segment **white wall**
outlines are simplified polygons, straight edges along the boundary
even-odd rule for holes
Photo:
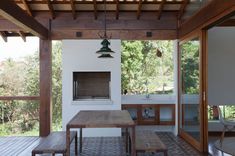
[[[235,105],[235,27],[216,27],[208,30],[208,105]],[[223,127],[219,121],[213,121],[208,123],[208,131],[222,131]]]
[[[112,59],[108,59],[96,58],[100,55],[94,53],[101,48],[101,40],[63,40],[62,43],[63,44],[62,49],[62,118],[63,130],[67,129],[66,128],[66,124],[75,114],[81,110],[116,110],[121,109],[121,59],[120,50],[121,44],[120,40],[111,40],[111,49],[115,51]],[[111,100],[98,100],[100,101],[93,100],[89,100],[73,101],[72,92],[72,75],[74,71],[111,71]],[[84,129],[83,136],[120,136],[121,132],[120,129],[115,128],[111,129],[106,128],[104,129]]]
[[[221,105],[225,104],[227,105],[231,104],[235,105],[235,27],[217,27],[210,29],[208,32],[208,104],[211,105]]]

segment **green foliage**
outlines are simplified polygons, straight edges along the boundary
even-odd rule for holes
[[[37,51],[32,55],[26,56],[20,61],[15,61],[10,59],[0,62],[1,67],[0,72],[0,96],[13,96],[20,95],[35,96],[39,95],[39,56]],[[38,135],[39,131],[39,101],[24,101],[14,100],[12,101],[0,101],[0,136],[5,135]],[[53,121],[52,119],[53,126],[53,130],[57,130],[61,129],[62,111],[61,109],[62,105],[62,101],[61,62],[61,42],[53,42],[52,46],[52,94],[53,116]]]
[[[122,83],[122,93],[133,94],[151,94],[172,93],[173,91],[173,49],[173,45],[172,41],[122,41],[122,52],[121,61],[122,77],[121,75]],[[161,58],[156,56],[157,48],[163,53]],[[166,88],[170,88],[167,93]]]
[[[193,41],[189,41],[185,43],[181,46],[181,68],[182,88],[183,94],[199,94],[199,79],[200,81],[199,72],[199,50],[200,46],[199,44],[199,40],[195,40]]]
[[[62,122],[61,124],[62,118],[62,46],[61,42],[53,42],[52,63],[52,98],[53,112],[53,116],[52,120],[53,124],[53,128],[55,128],[55,130],[59,130],[57,125],[59,125],[61,130],[62,126]]]

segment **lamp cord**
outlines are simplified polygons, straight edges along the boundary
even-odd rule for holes
[[[107,38],[106,29],[106,12],[107,14],[106,9],[106,0],[104,0],[104,13],[105,13],[104,17],[105,19],[104,20],[105,24],[104,22],[105,26],[104,24],[105,31],[104,34],[104,38]]]

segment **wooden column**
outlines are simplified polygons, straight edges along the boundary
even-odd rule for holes
[[[51,98],[52,94],[51,89],[52,84],[51,79],[52,71],[51,48],[51,40],[41,40],[40,38],[40,48],[39,53],[40,57],[40,115],[39,113],[40,119],[40,136],[47,136],[51,131],[51,117],[52,119]]]

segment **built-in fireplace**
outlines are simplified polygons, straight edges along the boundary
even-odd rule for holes
[[[110,99],[110,72],[73,72],[73,100],[98,99]]]

